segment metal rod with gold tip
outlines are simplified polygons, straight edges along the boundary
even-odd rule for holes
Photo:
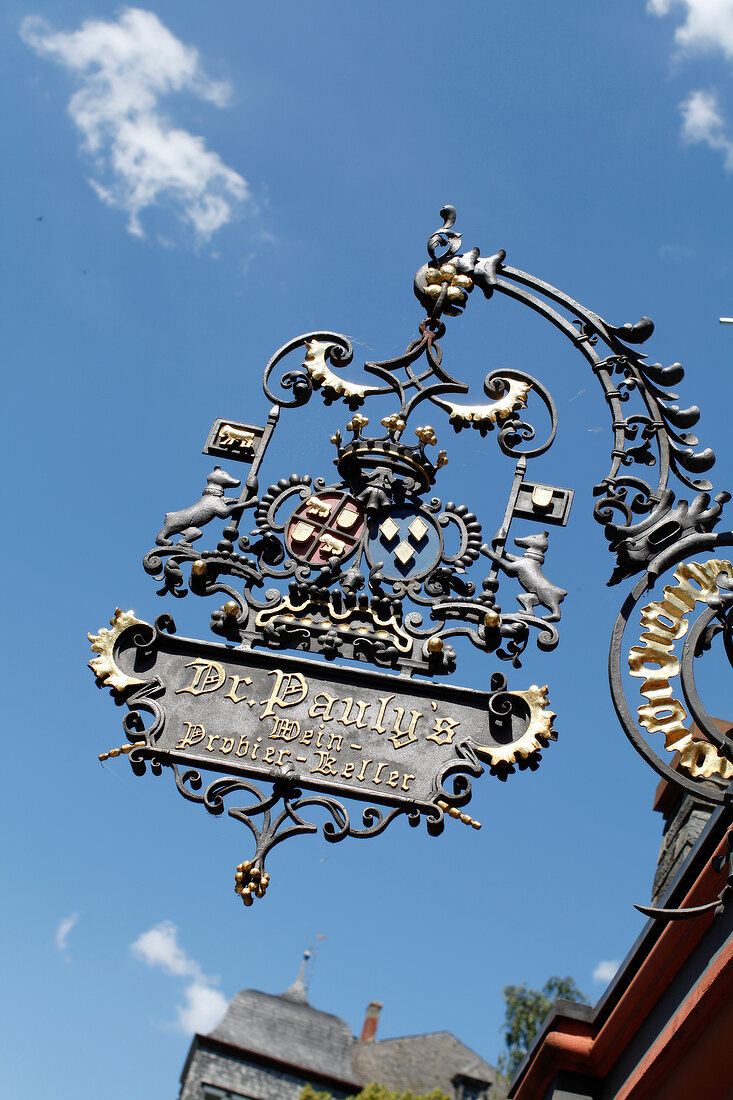
[[[480,822],[473,819],[467,814],[463,813],[456,807],[451,807],[444,801],[437,801],[438,807],[452,817],[461,820],[462,823],[469,825],[478,830],[482,827]]]
[[[98,759],[103,762],[111,758],[115,758],[123,754],[129,754],[134,747],[134,745],[132,744],[127,743],[117,748],[114,748],[105,753],[99,755]]]

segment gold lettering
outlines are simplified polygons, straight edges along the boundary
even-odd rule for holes
[[[208,742],[206,747],[207,751],[213,751],[214,745],[213,747],[213,742],[221,739],[220,735],[208,734]]]
[[[665,749],[680,751],[683,764],[696,776],[709,777],[717,772],[722,775],[728,766],[715,748],[698,749],[699,742],[692,742],[692,735],[684,725],[687,715],[684,705],[676,699],[670,681],[680,674],[679,663],[673,652],[676,641],[687,633],[689,623],[687,617],[697,603],[718,591],[718,575],[723,573],[731,577],[731,562],[715,559],[704,563],[681,563],[674,572],[677,586],[664,586],[664,599],[649,604],[641,610],[641,644],[631,647],[628,657],[629,673],[644,680],[639,692],[646,698],[646,703],[638,708],[639,722],[651,733],[663,733]]]
[[[339,752],[341,751],[343,738],[342,735],[336,734],[335,731],[331,731],[330,734],[327,749]]]
[[[276,746],[268,746],[265,754],[264,761],[266,763],[274,763],[274,755],[276,751]]]
[[[269,736],[272,739],[281,739],[289,742],[297,739],[300,735],[300,726],[297,720],[290,721],[282,717],[275,718],[273,729]]]
[[[235,756],[240,757],[247,757],[249,750],[249,741],[243,734],[240,738],[238,746],[235,752]]]
[[[192,680],[188,686],[176,690],[175,694],[184,693],[189,693],[196,696],[216,691],[222,686],[226,679],[226,673],[222,665],[217,662],[200,659],[196,659],[184,667],[194,669]]]
[[[219,748],[219,751],[223,754],[229,754],[232,750],[234,746],[234,738],[222,737],[222,743]]]
[[[432,741],[441,746],[449,744],[452,744],[455,731],[461,722],[448,718],[436,718],[433,727],[433,732],[425,736],[427,740]]]
[[[354,725],[358,728],[367,728],[367,723],[362,721],[365,712],[370,705],[370,703],[358,700],[356,701],[357,713],[356,718],[352,718],[351,712],[354,705],[354,700],[350,696],[341,701],[344,703],[344,713],[336,720],[345,726]]]
[[[372,763],[372,759],[367,759],[362,762],[362,766],[359,773],[356,778],[360,781],[364,781],[365,777],[366,768]]]
[[[717,771],[724,779],[730,779],[733,775],[733,764],[722,758],[718,759],[718,754],[713,746],[704,742],[693,742],[681,748],[681,761],[696,778],[709,776]]]
[[[252,683],[251,678],[247,677],[240,678],[238,675],[230,675],[229,678],[232,682],[232,686],[225,697],[236,703],[246,700],[246,692],[239,696],[236,695],[241,682],[248,686]]]
[[[374,777],[373,776],[372,782],[376,784],[381,784],[381,779],[379,778],[383,769],[387,767],[387,763],[381,763],[377,765],[377,770]]]
[[[405,791],[409,791],[408,780],[413,780],[417,777],[415,775],[405,774],[403,777],[403,781],[401,787],[401,789]]]
[[[399,777],[399,771],[390,771],[386,784],[394,788],[398,787]]]
[[[317,734],[316,744],[317,748],[321,748],[322,744],[323,735],[324,731],[322,726]]]
[[[658,675],[666,678],[678,675],[679,671],[679,665],[677,659],[670,654],[674,644],[674,639],[668,642],[662,641],[647,631],[640,636],[645,643],[645,647],[637,646],[631,647],[628,660],[630,675],[646,678],[647,674],[647,666],[658,666],[659,670]]]
[[[269,698],[263,701],[265,708],[259,720],[274,716],[273,708],[277,706],[283,708],[292,706],[303,701],[307,697],[308,687],[303,676],[299,673],[285,673],[278,669],[268,670],[268,675],[276,676],[275,683]],[[280,693],[284,684],[284,691]]]
[[[181,739],[174,747],[176,749],[182,749],[188,746],[192,746],[200,742],[206,736],[205,729],[202,725],[192,723],[184,721],[184,725],[188,727],[186,734]]]
[[[259,736],[255,742],[252,748],[251,757],[252,761],[256,759],[257,750],[261,742],[261,738]]]
[[[684,706],[678,701],[674,699],[670,691],[668,697],[651,700],[649,705],[640,706],[638,710],[640,723],[654,732],[661,732],[665,734],[665,748],[674,751],[690,740],[690,733],[682,724],[687,716]],[[651,692],[647,692],[647,697],[651,699]]]
[[[337,697],[332,697],[328,692],[318,692],[314,697],[311,705],[308,711],[309,716],[315,718],[320,717],[324,722],[329,720],[333,717],[332,712],[332,708],[338,701]],[[318,701],[323,699],[323,702]]]
[[[312,743],[313,733],[313,729],[304,731],[299,743],[307,746]]]
[[[405,708],[398,706],[395,707],[396,716],[393,729],[393,736],[388,737],[396,750],[403,747],[418,740],[415,731],[418,722],[423,717],[421,713],[411,710],[412,717],[407,729],[401,730],[399,727],[404,717],[405,712]]]
[[[331,756],[326,751],[317,751],[316,755],[320,758],[317,766],[312,769],[312,774],[318,773],[335,776],[338,774],[336,769],[333,765],[337,763],[336,758]]]
[[[347,762],[342,773],[342,777],[346,779],[350,779],[353,775],[355,768],[354,762]]]
[[[277,766],[282,766],[283,756],[291,756],[291,750],[284,748],[280,748],[278,751],[278,758],[276,762]]]
[[[379,699],[380,707],[376,722],[370,727],[377,733],[382,734],[386,732],[386,727],[381,725],[385,713],[386,707],[394,697],[394,694],[387,697],[380,697]]]

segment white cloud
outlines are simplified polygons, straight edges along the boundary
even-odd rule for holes
[[[227,1008],[228,1002],[219,990],[201,982],[193,981],[184,991],[186,1003],[177,1009],[179,1029],[187,1033],[196,1032],[204,1034],[212,1030],[221,1020]]]
[[[721,50],[728,59],[733,59],[733,0],[648,0],[647,9],[652,13],[661,17],[680,7],[685,8],[685,21],[675,30],[675,40],[684,51],[702,53]]]
[[[27,17],[21,25],[20,37],[40,55],[55,61],[73,73],[81,85],[69,100],[68,111],[83,136],[83,146],[93,159],[96,175],[89,181],[102,201],[128,212],[128,229],[134,236],[144,236],[140,215],[147,207],[168,204],[202,241],[231,220],[237,207],[250,196],[246,181],[205,146],[204,139],[174,126],[160,109],[161,97],[184,90],[221,108],[227,103],[231,91],[226,83],[209,79],[202,70],[197,51],[176,38],[152,12],[127,7],[115,23],[89,19],[74,32],[55,32],[39,17]]]
[[[171,975],[198,978],[202,977],[199,965],[185,953],[178,942],[176,925],[170,921],[164,921],[140,935],[131,946],[131,950],[134,955],[149,966],[161,968]]]
[[[66,950],[68,937],[71,931],[78,921],[80,916],[80,912],[74,912],[60,921],[55,934],[55,940],[57,948],[62,952]]]
[[[170,975],[191,979],[183,990],[184,1004],[177,1007],[177,1028],[186,1033],[193,1031],[207,1033],[222,1019],[227,1007],[227,1000],[216,986],[218,979],[204,975],[199,964],[185,952],[178,942],[178,929],[172,921],[164,921],[140,935],[130,949],[135,956],[149,966],[161,968]]]
[[[733,141],[726,133],[726,123],[715,94],[707,91],[696,90],[680,106],[683,119],[682,135],[688,143],[702,143],[723,154],[725,167],[729,171],[733,171]]]
[[[607,984],[615,975],[620,965],[620,960],[602,960],[596,966],[593,971],[592,976],[594,982]]]
[[[647,0],[647,10],[661,18],[679,7],[684,10],[684,22],[675,29],[675,39],[683,53],[701,55],[719,52],[729,61],[733,61],[733,0]],[[727,125],[716,94],[699,88],[692,92],[680,106],[683,120],[682,133],[683,139],[690,144],[705,144],[722,154],[726,170],[733,171],[733,140],[727,134]]]

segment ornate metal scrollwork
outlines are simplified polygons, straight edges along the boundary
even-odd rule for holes
[[[247,906],[265,895],[270,879],[265,867],[265,856],[279,843],[294,836],[317,832],[318,826],[305,818],[302,811],[307,807],[322,808],[331,817],[322,824],[322,835],[333,844],[348,837],[363,838],[379,835],[397,816],[407,814],[412,825],[419,824],[420,812],[407,807],[397,806],[386,810],[373,806],[363,808],[361,829],[352,822],[347,807],[337,799],[323,795],[304,795],[298,787],[285,781],[276,781],[270,793],[266,794],[250,780],[229,778],[214,780],[202,792],[203,782],[200,771],[189,769],[182,772],[174,762],[172,766],[178,791],[188,800],[199,803],[210,813],[219,816],[225,811],[225,797],[236,795],[240,800],[242,791],[253,797],[247,804],[228,808],[227,814],[247,826],[255,839],[256,848],[252,858],[238,864],[235,875],[235,891]],[[159,772],[159,767],[154,760],[151,766]],[[437,812],[442,818],[442,811],[438,807]]]
[[[565,526],[574,492],[529,479],[528,463],[543,456],[555,441],[557,414],[551,395],[538,379],[514,367],[489,372],[479,401],[469,398],[469,385],[447,372],[441,346],[447,319],[461,316],[475,287],[489,300],[497,292],[529,308],[558,328],[587,361],[609,406],[613,437],[609,471],[594,487],[596,521],[602,524],[615,563],[609,585],[641,575],[619,618],[611,647],[612,693],[620,719],[633,744],[663,776],[690,791],[712,770],[728,781],[733,741],[709,720],[693,686],[692,663],[720,635],[730,660],[733,650],[731,568],[722,557],[683,566],[701,553],[716,554],[733,536],[714,534],[729,495],[698,476],[712,467],[715,456],[690,431],[701,415],[696,407],[681,408],[673,391],[685,373],[680,365],[649,364],[640,350],[655,328],[646,316],[636,323],[614,326],[549,284],[507,264],[504,249],[485,257],[477,247],[462,251],[453,207],[445,206],[442,226],[428,238],[428,260],[416,273],[413,290],[426,315],[402,356],[365,363],[360,377],[348,337],[327,330],[305,333],[283,345],[264,368],[263,391],[272,406],[265,426],[218,419],[209,434],[204,453],[250,467],[242,480],[215,466],[197,503],[167,515],[142,564],[161,584],[160,595],[220,597],[209,624],[235,654],[313,654],[332,664],[339,658],[400,675],[394,682],[414,686],[414,677],[446,677],[458,667],[457,638],[517,668],[532,637],[541,651],[556,648],[565,589],[544,576],[550,526]],[[470,799],[470,779],[487,765],[502,780],[516,767],[536,767],[540,752],[554,736],[545,687],[509,692],[502,673],[493,673],[485,739],[457,737],[445,715],[428,741],[452,746],[438,768],[430,799],[401,801],[388,810],[368,806],[358,829],[333,791],[303,796],[308,780],[286,771],[272,775],[273,791],[266,795],[249,779],[262,777],[257,768],[204,786],[197,768],[180,770],[170,745],[162,756],[157,732],[165,725],[161,688],[115,665],[114,646],[130,623],[124,618],[94,637],[95,671],[132,708],[125,725],[131,744],[123,748],[135,769],[173,765],[179,791],[214,813],[223,812],[223,797],[246,791],[252,803],[228,812],[248,825],[257,843],[254,859],[240,864],[236,888],[246,900],[265,892],[265,852],[286,836],[317,829],[302,811],[316,805],[331,815],[323,830],[329,840],[376,834],[401,812],[415,825],[422,813],[431,832],[442,829],[443,815],[468,817],[459,809]],[[705,576],[702,613],[677,658],[661,643],[634,656],[645,699],[637,724],[624,694],[621,664],[623,628],[640,599],[666,571],[677,566],[678,595],[693,576]],[[450,457],[426,415],[428,407],[457,434],[473,428],[516,462],[503,517],[490,538],[470,505],[431,496]],[[259,472],[282,410],[299,410],[316,397],[350,410],[334,436],[336,480],[300,470],[259,488]],[[663,670],[680,661],[682,694],[705,741],[693,743],[689,729],[673,733],[689,773],[673,771],[646,742],[682,703],[665,695],[666,712],[657,706]],[[667,602],[677,598],[666,589],[662,603],[648,605],[641,614],[663,635]],[[506,579],[519,583],[518,610],[508,610],[497,601]],[[198,542],[218,519],[223,525],[216,544],[200,550]],[[375,425],[366,412],[374,397],[390,410]],[[151,651],[151,628],[138,627],[138,652]],[[677,501],[669,482],[672,475],[695,496]],[[537,529],[514,536],[514,519],[533,521]],[[668,628],[682,638],[689,622],[678,618]],[[703,793],[712,804],[729,800],[725,791]],[[399,749],[406,703],[394,723]],[[660,677],[648,673],[649,660],[658,662]],[[235,703],[241,670],[233,674]],[[251,519],[251,529],[239,531],[244,517]],[[210,666],[224,670],[220,655]]]
[[[353,350],[346,337],[328,332],[307,333],[285,344],[265,368],[264,389],[277,408],[298,408],[320,392],[326,405],[340,399],[353,411],[371,397],[393,395],[397,409],[380,420],[384,434],[366,434],[370,418],[358,412],[334,438],[340,481],[332,483],[301,473],[279,480],[258,497],[252,490],[252,476],[239,502],[202,499],[198,507],[226,509],[231,519],[216,550],[199,553],[190,545],[199,532],[197,507],[169,515],[156,547],[145,556],[145,569],[163,581],[163,591],[186,595],[183,566],[191,564],[189,590],[202,596],[220,592],[231,598],[212,616],[212,630],[242,644],[308,650],[332,659],[339,655],[428,675],[449,673],[455,668],[455,652],[448,639],[459,635],[516,666],[534,628],[541,649],[554,648],[559,634],[548,623],[557,621],[563,592],[538,572],[547,544],[547,531],[526,543],[521,564],[503,549],[513,515],[565,523],[567,507],[555,518],[542,503],[514,511],[528,460],[544,453],[554,440],[558,417],[550,395],[538,381],[520,370],[491,371],[483,384],[487,402],[469,405],[447,397],[467,393],[469,386],[446,373],[438,340],[445,330],[435,301],[430,314],[403,355],[389,361],[365,363],[365,371],[382,384],[358,383],[341,372],[353,363]],[[455,432],[470,424],[484,435],[497,429],[499,449],[518,460],[513,493],[502,528],[489,546],[482,541],[481,524],[467,506],[425,497],[448,459],[431,424],[417,424],[414,444],[407,433],[410,415],[426,400],[447,414]],[[518,578],[525,589],[519,613],[502,612],[495,602],[499,569]],[[535,444],[535,428],[520,417],[534,393],[550,415],[549,435]],[[268,594],[264,603],[255,593],[268,579],[291,580],[289,596]],[[492,570],[477,583],[465,574],[483,554],[493,560]],[[251,508],[258,537],[240,536],[234,545],[241,515]],[[271,384],[288,356],[300,353],[301,365],[280,375],[281,396]],[[219,579],[225,575],[245,582],[241,596]],[[530,484],[524,488],[561,494],[569,503],[572,492]],[[177,524],[183,537],[173,546],[167,533]],[[223,423],[219,443],[232,439],[230,425]],[[551,613],[540,619],[530,611],[538,603]],[[446,294],[445,302],[457,302],[466,288],[465,279],[458,294]],[[403,606],[405,600],[427,612],[427,617]],[[391,635],[383,626],[385,618],[393,623]],[[225,475],[217,469],[208,482]]]

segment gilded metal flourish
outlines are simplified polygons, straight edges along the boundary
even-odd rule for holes
[[[132,627],[146,627],[147,625],[136,619],[132,611],[123,612],[120,608],[116,608],[114,616],[110,621],[111,630],[103,627],[95,634],[88,634],[92,650],[100,655],[90,661],[89,665],[100,683],[122,693],[131,687],[141,685],[144,681],[126,673],[115,662],[115,646],[122,633]]]

